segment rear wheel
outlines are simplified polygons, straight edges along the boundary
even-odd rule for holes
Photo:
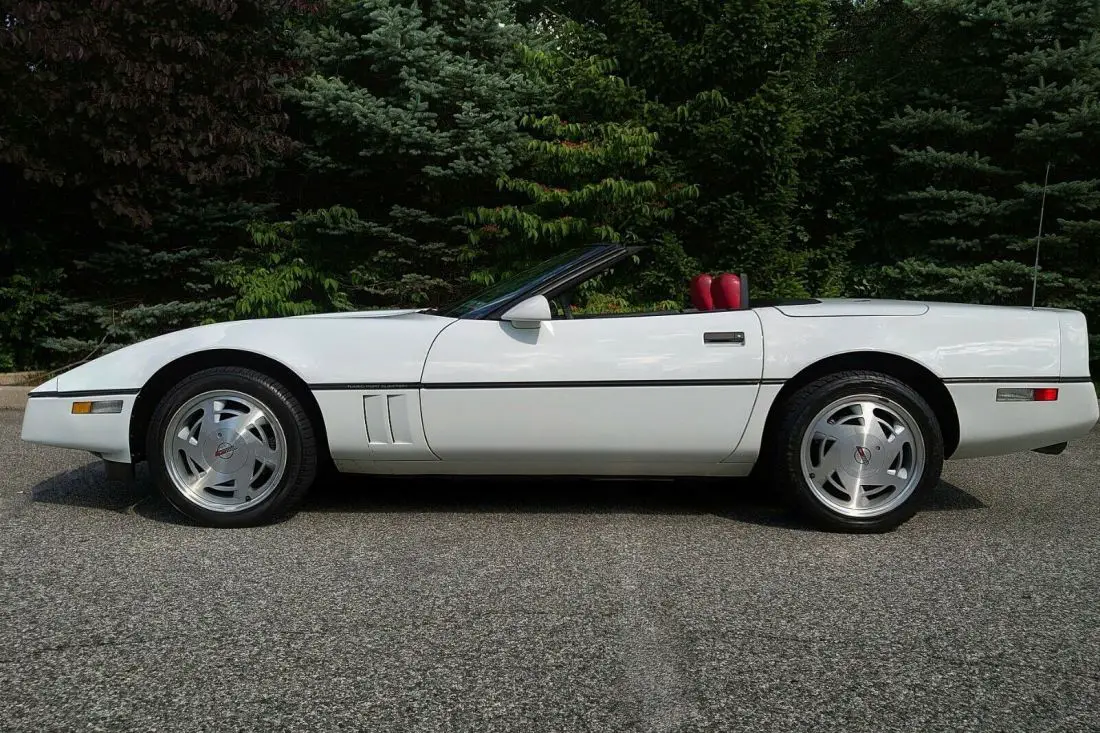
[[[281,383],[259,372],[245,368],[221,367],[204,370],[180,382],[164,396],[154,411],[147,440],[147,452],[154,481],[165,498],[178,510],[203,524],[221,527],[250,526],[274,521],[292,512],[313,483],[317,469],[317,450],[313,427],[299,400]]]
[[[782,407],[783,413],[774,437],[772,463],[779,486],[791,504],[814,524],[827,530],[855,532],[885,532],[912,518],[940,478],[944,451],[941,430],[933,410],[918,392],[892,377],[875,372],[847,371],[820,378],[798,390]]]

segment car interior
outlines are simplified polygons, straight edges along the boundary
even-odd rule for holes
[[[547,297],[551,304],[553,319],[571,320],[576,319],[628,317],[683,314],[729,310],[737,310],[784,305],[814,304],[821,301],[811,298],[785,298],[750,300],[747,275],[742,274],[724,273],[714,276],[708,273],[701,273],[691,278],[688,289],[688,297],[691,307],[650,311],[577,312],[574,301],[578,286],[574,284],[567,289],[554,293],[548,293]]]

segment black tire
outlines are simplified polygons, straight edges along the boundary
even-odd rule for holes
[[[784,499],[800,514],[816,527],[828,531],[855,533],[878,533],[890,531],[912,518],[925,502],[941,475],[944,458],[944,444],[941,428],[934,412],[926,400],[915,390],[891,376],[871,371],[844,371],[822,377],[800,388],[778,407],[781,412],[770,442],[768,454],[762,458]],[[876,516],[852,517],[836,511],[815,495],[802,469],[802,452],[803,440],[817,415],[838,399],[865,393],[883,398],[903,407],[915,421],[923,437],[924,468],[921,477],[906,500],[892,509]]]
[[[255,526],[272,523],[292,514],[314,482],[318,471],[318,452],[315,430],[304,407],[291,391],[278,381],[255,370],[238,367],[216,367],[206,369],[186,378],[168,391],[155,408],[146,439],[146,452],[153,481],[164,498],[178,511],[205,526],[226,528]],[[266,497],[243,509],[231,511],[219,511],[206,508],[191,500],[172,480],[163,451],[164,440],[174,414],[190,400],[205,393],[218,390],[232,390],[254,398],[264,404],[281,427],[285,440],[286,461],[282,477]]]

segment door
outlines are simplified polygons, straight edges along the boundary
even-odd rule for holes
[[[544,321],[529,328],[493,320],[460,320],[443,330],[429,351],[422,379],[421,401],[426,437],[431,450],[444,461],[547,462],[570,474],[569,466],[599,463],[719,462],[735,448],[746,426],[758,392],[763,366],[761,328],[758,316],[750,310],[623,317],[601,317]]]

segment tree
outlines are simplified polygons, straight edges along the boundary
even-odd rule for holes
[[[790,0],[751,6],[714,0],[676,0],[660,3],[615,0],[599,3],[559,0],[548,4],[555,11],[581,24],[591,36],[590,53],[618,60],[620,73],[628,85],[643,91],[647,100],[644,124],[659,137],[648,174],[699,185],[699,199],[678,206],[669,230],[705,268],[752,273],[754,294],[802,295],[819,285],[817,262],[828,243],[809,242],[802,222],[800,169],[806,156],[804,137],[815,121],[815,104],[805,101],[825,32],[826,12],[821,0]],[[844,250],[827,253],[828,258],[843,260]]]
[[[275,0],[185,0],[168,4],[155,0],[23,0],[9,5],[0,45],[0,163],[30,183],[55,187],[93,207],[102,222],[117,214],[147,227],[151,222],[150,209],[168,189],[201,185],[255,174],[268,153],[286,149],[288,140],[279,132],[284,120],[270,77],[288,69],[279,53],[282,3]]]
[[[647,272],[644,281],[685,274],[687,258],[675,240],[664,235],[663,225],[671,219],[676,205],[697,195],[697,187],[669,179],[668,169],[649,165],[658,137],[640,121],[645,112],[645,96],[614,74],[614,60],[584,55],[578,27],[570,23],[552,34],[542,48],[526,48],[524,69],[544,91],[538,108],[521,121],[531,135],[524,160],[515,171],[500,176],[498,186],[513,196],[507,204],[470,211],[470,221],[480,225],[471,234],[475,242],[492,243],[490,266],[474,273],[481,283],[571,246],[600,242],[649,243],[660,245],[666,252],[658,260],[664,267],[680,265],[681,272]],[[665,286],[642,296],[649,299],[670,297],[684,288],[679,277],[672,292]]]
[[[290,149],[274,78],[292,72],[295,63],[284,53],[285,23],[299,12],[280,0],[182,0],[173,4],[149,0],[27,0],[7,4],[0,43],[0,220],[0,361],[31,367],[85,354],[98,345],[107,348],[211,317],[226,306],[211,290],[207,268],[242,241],[237,233],[244,222],[261,214],[262,208],[247,201],[251,193],[242,183],[259,175],[267,164]]]
[[[496,197],[495,180],[514,166],[525,140],[517,125],[534,96],[534,89],[518,68],[517,47],[526,33],[513,17],[510,2],[494,0],[475,4],[457,1],[409,3],[386,0],[336,0],[316,23],[301,29],[297,52],[315,63],[314,72],[291,81],[283,91],[292,115],[292,129],[306,148],[281,181],[289,216],[273,227],[260,228],[260,251],[240,258],[234,278],[240,298],[257,315],[321,308],[428,303],[446,297],[463,281],[479,251],[471,245],[464,211]],[[267,274],[260,278],[240,276],[258,265]]]
[[[913,19],[905,26],[924,30],[923,61],[919,73],[894,77],[891,97],[907,101],[881,125],[881,139],[891,152],[892,170],[876,203],[886,223],[879,231],[879,256],[870,260],[876,268],[877,291],[901,296],[1016,305],[1030,304],[1036,241],[1045,181],[1050,164],[1037,295],[1038,304],[1082,309],[1095,322],[1100,316],[1100,182],[1093,163],[1100,158],[1100,6],[1090,0],[1026,0],[1008,3],[968,0],[921,0],[912,6]],[[1093,357],[1100,355],[1100,333],[1092,334]]]

